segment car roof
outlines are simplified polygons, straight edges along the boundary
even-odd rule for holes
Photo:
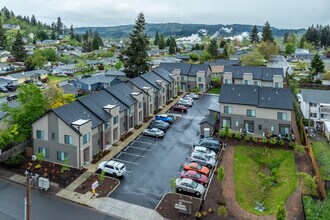
[[[194,181],[193,180],[186,178],[181,178],[181,182],[180,180],[181,183],[186,183],[190,184]]]
[[[208,148],[201,146],[197,146],[193,149],[198,150],[206,150]]]
[[[105,164],[114,166],[115,167],[125,166],[123,165],[125,164],[112,160],[110,160],[105,163]]]
[[[164,114],[159,114],[156,116],[164,117],[168,117],[168,115]]]

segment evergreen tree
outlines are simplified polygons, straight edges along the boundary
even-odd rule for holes
[[[157,45],[159,44],[159,33],[157,29],[155,36],[154,45],[158,46]]]
[[[56,39],[56,32],[54,31],[53,30],[50,36],[51,39],[54,40]]]
[[[250,41],[252,44],[259,43],[259,39],[257,26],[255,24],[253,28],[254,29],[252,29],[250,37]]]
[[[14,57],[16,61],[22,62],[24,61],[26,56],[26,52],[24,48],[24,44],[23,37],[20,33],[19,30],[16,35],[16,38],[12,45],[12,50],[11,52]]]
[[[0,21],[0,50],[2,50],[6,48],[7,44],[7,38],[5,32],[5,30],[2,25],[1,20]]]
[[[127,77],[132,78],[140,75],[149,71],[150,67],[148,63],[148,56],[147,51],[149,47],[149,40],[145,33],[145,21],[144,14],[140,13],[137,18],[134,26],[133,31],[130,35],[130,41],[124,53],[128,58],[124,60],[124,68],[125,68],[124,72],[126,73]]]
[[[220,42],[220,43],[219,47],[222,48],[224,48],[226,44],[226,42],[223,38]]]
[[[307,42],[311,43],[315,45],[318,45],[318,31],[316,27],[315,28],[313,24],[310,28],[309,26],[305,34]]]
[[[274,40],[269,22],[268,21],[264,24],[266,25],[263,27],[262,37],[262,41],[268,41],[273,42]]]
[[[213,58],[211,59],[216,59],[218,56],[218,50],[217,41],[214,37],[211,41],[211,42],[208,48],[207,49],[207,50],[211,56]]]
[[[170,39],[169,42],[169,54],[174,54],[176,50],[177,45],[176,44],[175,38],[173,37],[168,38]]]
[[[168,47],[170,46],[170,42],[171,38],[169,38],[171,37],[167,38],[165,46]]]
[[[164,49],[166,45],[165,46],[165,42],[163,34],[160,35],[159,46],[158,44],[159,49]]]
[[[37,25],[37,21],[34,15],[32,15],[31,19],[31,23],[34,27],[35,26]]]
[[[299,43],[299,48],[304,48],[304,45],[306,41],[307,43],[307,39],[305,34],[303,35],[302,36]]]
[[[314,56],[314,57],[311,62],[311,69],[314,75],[315,75],[319,73],[324,73],[325,71],[325,67],[323,62],[320,57],[318,53]]]
[[[70,39],[73,39],[71,40],[75,39],[73,26],[71,23],[70,30]]]
[[[61,22],[61,18],[59,17],[58,16],[56,25],[57,35],[61,35],[63,32],[62,27],[63,29],[63,23]]]
[[[284,44],[288,43],[288,38],[289,34],[290,33],[286,32],[283,37],[283,42]]]

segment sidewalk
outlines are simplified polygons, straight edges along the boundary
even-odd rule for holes
[[[84,195],[73,191],[79,186],[90,176],[98,169],[98,164],[89,164],[85,167],[88,170],[78,178],[65,189],[60,190],[56,195],[63,198],[82,204],[89,206],[113,216],[125,219],[130,219],[136,220],[140,219],[147,220],[145,219],[153,220],[164,219],[159,213],[152,209],[147,208],[122,201],[107,197],[105,198],[96,198],[88,193]],[[128,137],[117,146],[112,149],[101,161],[106,161],[111,159],[123,149],[132,141],[138,136],[139,136],[141,132],[148,127],[149,123],[145,123],[138,129],[134,129],[133,134]],[[171,107],[175,103],[182,97],[186,94],[184,93],[173,100],[171,104],[165,106],[158,114],[166,113]]]

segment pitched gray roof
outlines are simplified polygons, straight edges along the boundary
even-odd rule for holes
[[[63,84],[65,85],[59,86],[63,89],[64,93],[65,94],[74,94],[78,92],[80,90],[78,89],[71,84],[69,83],[67,84]]]
[[[157,88],[155,87],[144,79],[142,77],[138,76],[138,77],[133,78],[129,80],[131,83],[142,90],[143,90],[143,87],[151,87],[155,89],[157,91],[159,90],[158,86]]]
[[[40,70],[35,70],[22,72],[11,74],[9,75],[14,78],[19,78],[30,77],[34,75],[39,75],[46,74],[49,72],[43,69],[38,69]]]
[[[313,103],[319,103],[330,104],[330,91],[328,90],[317,90],[305,89],[301,89],[302,98],[304,102]]]
[[[224,73],[229,72],[231,72],[233,76],[234,79],[243,79],[243,74],[246,73],[252,73],[253,75],[253,79],[255,80],[272,81],[274,75],[279,75],[283,76],[284,75],[283,68],[273,68],[257,66],[225,66],[224,69]]]
[[[188,75],[191,67],[191,64],[187,63],[160,63],[159,67],[160,67],[170,72],[171,72],[176,69],[180,69],[181,71],[180,75]]]
[[[164,79],[168,82],[170,83],[174,81],[174,79],[168,74],[172,74],[170,72],[162,68],[158,67],[158,68],[151,70],[159,76]]]
[[[245,105],[249,105],[256,106],[262,108],[280,109],[293,110],[292,101],[292,94],[291,89],[283,88],[262,87],[251,85],[222,84],[219,100],[220,103],[224,103]]]
[[[106,88],[106,92],[107,91],[119,100],[129,107],[137,102],[137,100],[130,95],[135,91],[130,87],[124,83],[119,83],[110,87]]]
[[[99,83],[111,83],[112,81],[117,80],[115,77],[108,76],[102,75],[97,75],[99,76],[94,76],[80,79],[77,81],[79,81],[85,84],[90,85],[96,84]]]
[[[110,76],[125,76],[127,75],[123,72],[118,70],[107,70],[105,73],[105,75]]]
[[[72,127],[71,124],[75,121],[81,119],[87,120],[90,119],[92,120],[92,128],[94,128],[102,124],[103,124],[102,120],[92,112],[81,104],[80,102],[76,101],[73,102],[68,104],[52,110],[54,113],[66,123],[70,126]]]
[[[199,123],[200,124],[202,124],[206,123],[212,125],[210,126],[214,126],[216,122],[215,118],[212,116],[209,115],[203,118],[202,119]]]
[[[162,87],[157,83],[158,79],[160,81],[162,81],[166,84],[164,85],[168,85],[169,83],[157,74],[153,72],[149,72],[141,75],[140,76],[155,87],[160,88]]]
[[[192,64],[188,75],[191,76],[197,76],[197,72],[201,71],[206,73],[210,67],[208,64]]]

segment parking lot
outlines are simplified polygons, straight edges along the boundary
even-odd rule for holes
[[[162,139],[144,136],[140,135],[120,152],[113,159],[126,164],[127,172],[121,180],[121,185],[109,196],[114,198],[146,207],[151,208],[155,208],[162,196],[166,193],[171,191],[169,184],[171,178],[177,177],[181,171],[183,166],[191,152],[193,141],[199,138],[199,123],[203,116],[208,114],[208,108],[210,104],[218,102],[218,96],[204,95],[199,99],[194,101],[193,107],[189,108],[188,113],[182,114],[182,118],[178,121],[172,124]],[[176,114],[182,113],[172,112]]]

